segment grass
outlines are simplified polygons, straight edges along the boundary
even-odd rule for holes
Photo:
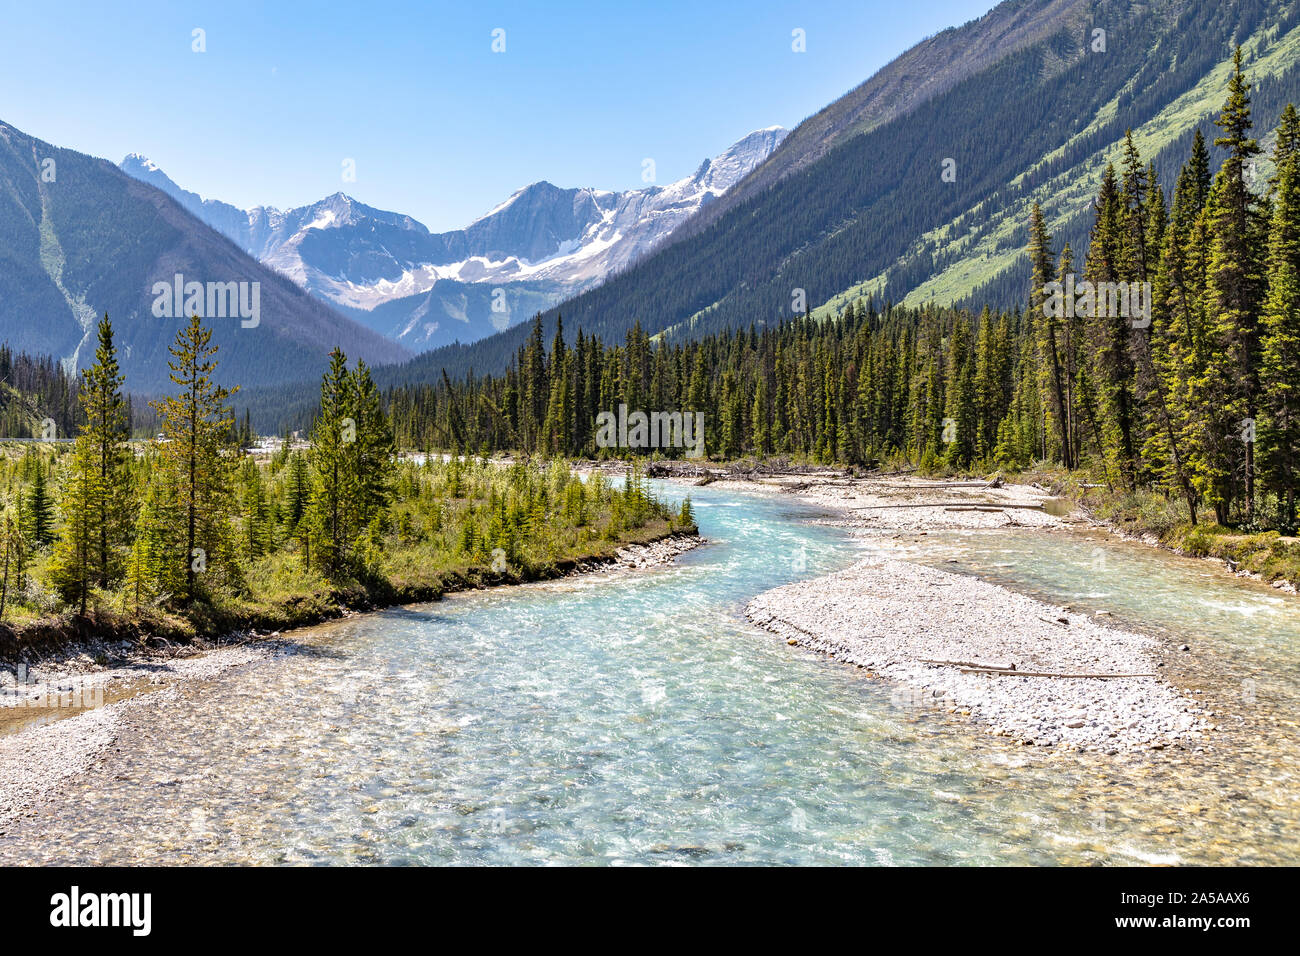
[[[1096,476],[1085,470],[1067,474],[1063,469],[1038,467],[1013,476],[1012,480],[1037,483],[1081,505],[1095,517],[1125,532],[1154,542],[1165,548],[1195,557],[1212,558],[1226,562],[1231,570],[1244,570],[1257,575],[1267,583],[1280,581],[1300,588],[1300,539],[1284,536],[1275,530],[1252,532],[1205,521],[1206,512],[1202,508],[1197,525],[1192,525],[1186,505],[1181,500],[1145,488],[1131,493],[1111,490]]]
[[[698,531],[693,521],[652,498],[637,475],[621,488],[596,475],[583,483],[561,462],[541,468],[519,465],[504,468],[482,461],[444,463],[432,460],[422,466],[408,462],[398,465],[392,503],[357,545],[357,560],[346,574],[326,575],[317,564],[306,562],[291,530],[272,517],[261,553],[242,555],[238,585],[217,587],[185,607],[178,606],[165,595],[139,601],[122,585],[109,592],[96,592],[87,616],[72,614],[45,583],[49,549],[29,557],[24,585],[13,589],[0,632],[0,659],[89,639],[186,642],[248,631],[281,631],[337,618],[347,611],[434,600],[454,591],[555,578],[586,564],[611,562],[619,548]],[[265,460],[257,464],[264,494],[273,504],[282,504],[285,469]],[[240,518],[234,530],[246,536],[247,522]]]

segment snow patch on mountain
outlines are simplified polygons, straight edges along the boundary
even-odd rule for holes
[[[653,185],[621,192],[588,188],[563,189],[543,180],[520,189],[464,229],[436,235],[410,216],[371,208],[340,192],[311,205],[283,211],[267,206],[246,211],[181,189],[153,162],[133,152],[120,165],[128,174],[158,187],[251,254],[319,298],[356,313],[367,313],[382,305],[429,292],[442,281],[499,286],[528,281],[533,292],[556,301],[590,287],[643,257],[703,206],[740,181],[778,146],[788,131],[775,126],[750,133],[720,155],[703,161],[692,175],[665,186]],[[433,313],[428,297],[411,302],[411,313],[384,333],[409,344],[428,342],[444,316],[473,324],[460,297],[442,302],[443,317]],[[471,337],[496,331],[490,324]]]

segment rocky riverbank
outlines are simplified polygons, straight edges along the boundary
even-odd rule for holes
[[[60,647],[58,655],[38,656],[0,672],[0,834],[9,829],[31,806],[57,790],[63,780],[87,770],[114,745],[125,713],[132,707],[163,704],[185,682],[211,679],[234,667],[254,664],[294,648],[293,632],[227,634],[220,642],[197,640],[183,644],[90,639]],[[676,557],[707,542],[699,534],[678,533],[619,548],[610,556],[578,563],[566,571],[568,576],[599,572],[633,572],[670,564]],[[343,616],[360,612],[341,610]]]
[[[709,482],[710,487],[759,494],[784,494],[835,514],[834,523],[862,535],[951,530],[1013,528],[1056,530],[1091,524],[1082,514],[1071,510],[1069,503],[1036,486],[982,481],[933,481],[905,476],[890,478],[858,478],[835,474],[817,475],[792,474],[743,478],[719,478]],[[683,478],[670,478],[674,483],[693,484],[698,482]]]
[[[961,714],[984,724],[990,732],[1028,744],[1115,753],[1174,745],[1195,749],[1214,722],[1203,707],[1160,678],[1161,648],[1156,639],[1110,627],[1079,613],[1052,606],[968,576],[953,574],[901,561],[867,559],[842,572],[773,589],[750,601],[745,613],[751,621],[798,644],[813,648],[899,684],[893,699],[904,708]]]
[[[4,832],[33,804],[55,791],[63,780],[88,770],[115,742],[123,713],[157,692],[173,692],[179,683],[213,678],[232,668],[267,659],[284,647],[279,642],[266,642],[198,651],[188,648],[186,656],[167,656],[156,648],[147,658],[138,654],[121,667],[107,668],[79,655],[62,662],[57,673],[48,668],[19,671],[20,681],[7,671],[0,678],[0,833]],[[119,648],[122,655],[131,655],[130,648]]]
[[[1124,631],[1076,611],[1053,606],[978,579],[901,561],[876,558],[831,575],[782,587],[756,597],[745,609],[749,620],[796,643],[862,667],[897,684],[893,699],[903,708],[968,716],[995,734],[1042,747],[1096,751],[1109,754],[1171,746],[1199,748],[1215,720],[1202,705],[1162,679],[1164,649],[1153,637]],[[789,495],[830,514],[825,520],[861,538],[916,540],[916,536],[991,529],[1061,534],[1096,525],[1040,486],[976,481],[932,481],[906,476],[863,478],[827,473],[713,479],[710,485],[752,493]]]

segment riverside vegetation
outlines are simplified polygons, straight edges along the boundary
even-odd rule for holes
[[[157,439],[131,443],[127,403],[108,316],[99,323],[95,364],[80,377],[76,437],[71,446],[45,442],[4,445],[0,465],[0,651],[71,634],[212,635],[235,627],[287,627],[336,615],[341,607],[430,599],[449,589],[548,577],[590,559],[610,558],[619,546],[695,530],[689,500],[676,512],[656,500],[635,471],[619,488],[598,474],[583,482],[564,462],[496,464],[474,458],[399,460],[387,416],[364,362],[351,367],[336,348],[321,384],[320,408],[306,449],[285,444],[272,455],[254,456],[241,446],[229,404],[232,393],[214,383],[217,347],[197,316],[178,332],[169,365],[177,393],[152,404],[162,425]]]
[[[487,449],[514,448],[545,455],[609,455],[593,440],[596,413],[618,407],[694,411],[706,421],[705,445],[715,459],[778,456],[817,463],[916,468],[922,473],[1038,473],[1121,525],[1196,554],[1217,555],[1271,577],[1300,581],[1296,494],[1300,481],[1300,120],[1293,105],[1284,107],[1269,158],[1253,136],[1250,93],[1238,51],[1213,145],[1197,134],[1170,196],[1128,136],[1120,168],[1105,170],[1076,287],[1075,254],[1067,242],[1058,254],[1036,205],[1026,234],[1033,278],[1026,308],[1003,312],[900,306],[861,297],[835,315],[718,332],[687,343],[655,343],[636,325],[621,345],[607,346],[582,331],[567,345],[560,322],[548,355],[539,318],[506,374],[395,388],[386,396],[400,439],[417,446]],[[1052,309],[1048,290],[1055,281],[1068,288],[1115,283],[1146,294],[1141,316],[1094,301],[1082,309]],[[1211,148],[1223,158],[1213,171]]]
[[[1216,556],[1271,579],[1300,580],[1296,490],[1300,482],[1300,120],[1293,105],[1283,108],[1269,158],[1271,176],[1257,175],[1249,88],[1238,53],[1213,144],[1197,135],[1170,196],[1128,138],[1120,168],[1105,170],[1077,285],[1072,247],[1055,251],[1041,210],[1033,209],[1026,236],[1032,279],[1026,310],[908,308],[861,297],[833,316],[712,334],[688,343],[657,342],[635,325],[622,345],[608,346],[580,329],[570,342],[560,321],[548,350],[539,319],[506,373],[394,388],[380,396],[363,365],[350,372],[337,354],[323,385],[310,453],[289,451],[256,466],[207,448],[232,431],[222,397],[204,405],[213,427],[191,435],[184,410],[200,393],[157,405],[164,437],[124,467],[134,493],[97,492],[122,448],[122,426],[107,440],[103,381],[71,409],[55,372],[20,356],[16,368],[84,429],[67,476],[59,456],[36,451],[4,464],[8,497],[4,557],[19,579],[0,584],[0,609],[17,616],[91,604],[135,615],[171,607],[205,608],[247,598],[250,580],[264,593],[401,590],[388,541],[407,547],[403,520],[468,566],[481,566],[499,542],[529,538],[506,551],[512,566],[528,574],[596,543],[688,525],[656,509],[634,478],[623,498],[596,482],[591,514],[546,511],[567,493],[551,480],[543,510],[557,525],[544,529],[533,520],[537,475],[512,470],[496,478],[514,487],[474,486],[461,508],[424,502],[391,459],[393,447],[449,450],[454,458],[512,451],[548,460],[633,454],[596,446],[597,413],[618,408],[692,412],[704,420],[704,446],[715,459],[752,457],[954,473],[1034,475],[1122,527],[1193,554]],[[1062,311],[1047,307],[1053,282],[1078,289],[1083,282],[1146,289],[1141,318],[1103,307]],[[182,559],[194,550],[192,525],[212,539],[201,578]],[[422,478],[444,490],[462,480],[443,472],[479,467],[432,463]],[[225,477],[193,484],[177,455],[184,454]],[[86,539],[97,508],[121,552]],[[360,439],[350,446],[339,438],[351,402]],[[70,474],[86,478],[58,515],[49,498],[78,488]],[[296,584],[271,570],[294,561]],[[166,539],[178,519],[185,527],[184,541]],[[76,513],[75,502],[98,496],[101,503]],[[466,518],[473,530],[438,524]],[[1212,148],[1223,156],[1213,173]]]

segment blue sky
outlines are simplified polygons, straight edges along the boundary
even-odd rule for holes
[[[372,206],[409,213],[436,231],[464,226],[525,184],[545,178],[559,185],[622,189],[641,186],[642,159],[654,158],[660,184],[680,178],[754,128],[793,126],[927,35],[982,15],[994,0],[860,0],[856,2],[457,3],[351,2],[45,3],[0,1],[0,118],[34,136],[118,162],[128,152],[144,152],[185,188],[246,207],[302,205],[341,190]],[[792,53],[792,30],[805,30],[807,53]],[[505,52],[492,52],[492,30],[505,30]],[[206,53],[192,51],[195,28],[205,31]],[[356,181],[343,179],[343,160],[355,160]]]

